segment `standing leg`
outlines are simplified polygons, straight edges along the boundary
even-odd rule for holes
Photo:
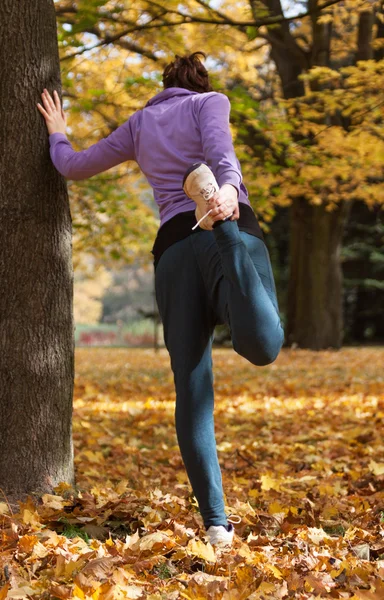
[[[170,355],[176,390],[176,431],[182,457],[206,528],[212,525],[227,525],[224,507],[221,473],[218,461],[214,429],[213,411],[214,405],[211,348],[215,318],[197,262],[191,240],[194,236],[190,236],[169,247],[161,257],[156,269],[156,296],[164,327],[165,342]]]
[[[216,226],[212,232],[203,232],[198,235],[204,235],[204,244],[197,244],[197,237],[193,238],[197,257],[207,287],[210,291],[211,302],[216,308],[220,320],[230,326],[234,350],[256,365],[265,365],[275,361],[284,340],[284,334],[279,315],[275,286],[267,248],[261,239],[239,231],[236,221],[225,221]]]

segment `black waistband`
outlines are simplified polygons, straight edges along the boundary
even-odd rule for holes
[[[152,250],[154,257],[154,262],[155,268],[164,251],[173,244],[191,235],[194,235],[203,230],[199,227],[192,232],[192,228],[196,223],[196,219],[194,211],[188,211],[177,214],[163,225],[159,228]],[[245,203],[239,202],[239,209],[240,215],[237,221],[239,229],[264,240],[263,234],[256,216],[251,207]]]

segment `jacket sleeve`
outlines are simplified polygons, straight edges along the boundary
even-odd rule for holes
[[[54,133],[49,136],[50,148],[50,155],[53,163],[57,170],[64,176],[73,180],[77,180],[86,179],[128,160],[135,160],[134,143],[133,139],[131,118],[120,126],[106,138],[102,139],[85,150],[77,152],[73,149],[71,144],[64,133]]]
[[[227,97],[223,94],[214,92],[210,93],[203,97],[199,107],[198,117],[205,160],[212,170],[220,187],[227,183],[233,185],[237,190],[239,195],[242,176],[239,162],[236,156],[229,126],[230,103]]]

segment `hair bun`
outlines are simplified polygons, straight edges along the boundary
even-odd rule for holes
[[[207,71],[199,57],[206,59],[206,55],[202,51],[198,51],[185,56],[175,55],[175,60],[166,66],[163,73],[163,83],[165,88],[170,87],[181,87],[202,93],[212,90],[209,80]]]
[[[204,61],[206,59],[206,55],[202,51],[198,51],[191,54],[186,58],[192,62],[201,62],[199,58],[199,56],[203,57]]]

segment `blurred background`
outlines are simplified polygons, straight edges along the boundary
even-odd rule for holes
[[[154,1],[56,0],[64,105],[68,115],[68,135],[76,150],[84,149],[112,132],[161,89],[161,75],[165,65],[178,55],[204,50],[214,89],[227,94],[231,102],[231,130],[251,203],[261,223],[273,265],[287,346],[318,350],[349,345],[384,343],[384,224],[383,220],[384,104],[384,2],[369,0],[242,0],[234,2],[216,0]],[[151,190],[134,162],[125,164],[85,181],[70,183],[70,195],[74,232],[76,345],[161,346],[163,342],[154,296],[154,282],[151,250],[159,222]],[[216,344],[229,344],[229,333],[222,327],[216,333]]]

